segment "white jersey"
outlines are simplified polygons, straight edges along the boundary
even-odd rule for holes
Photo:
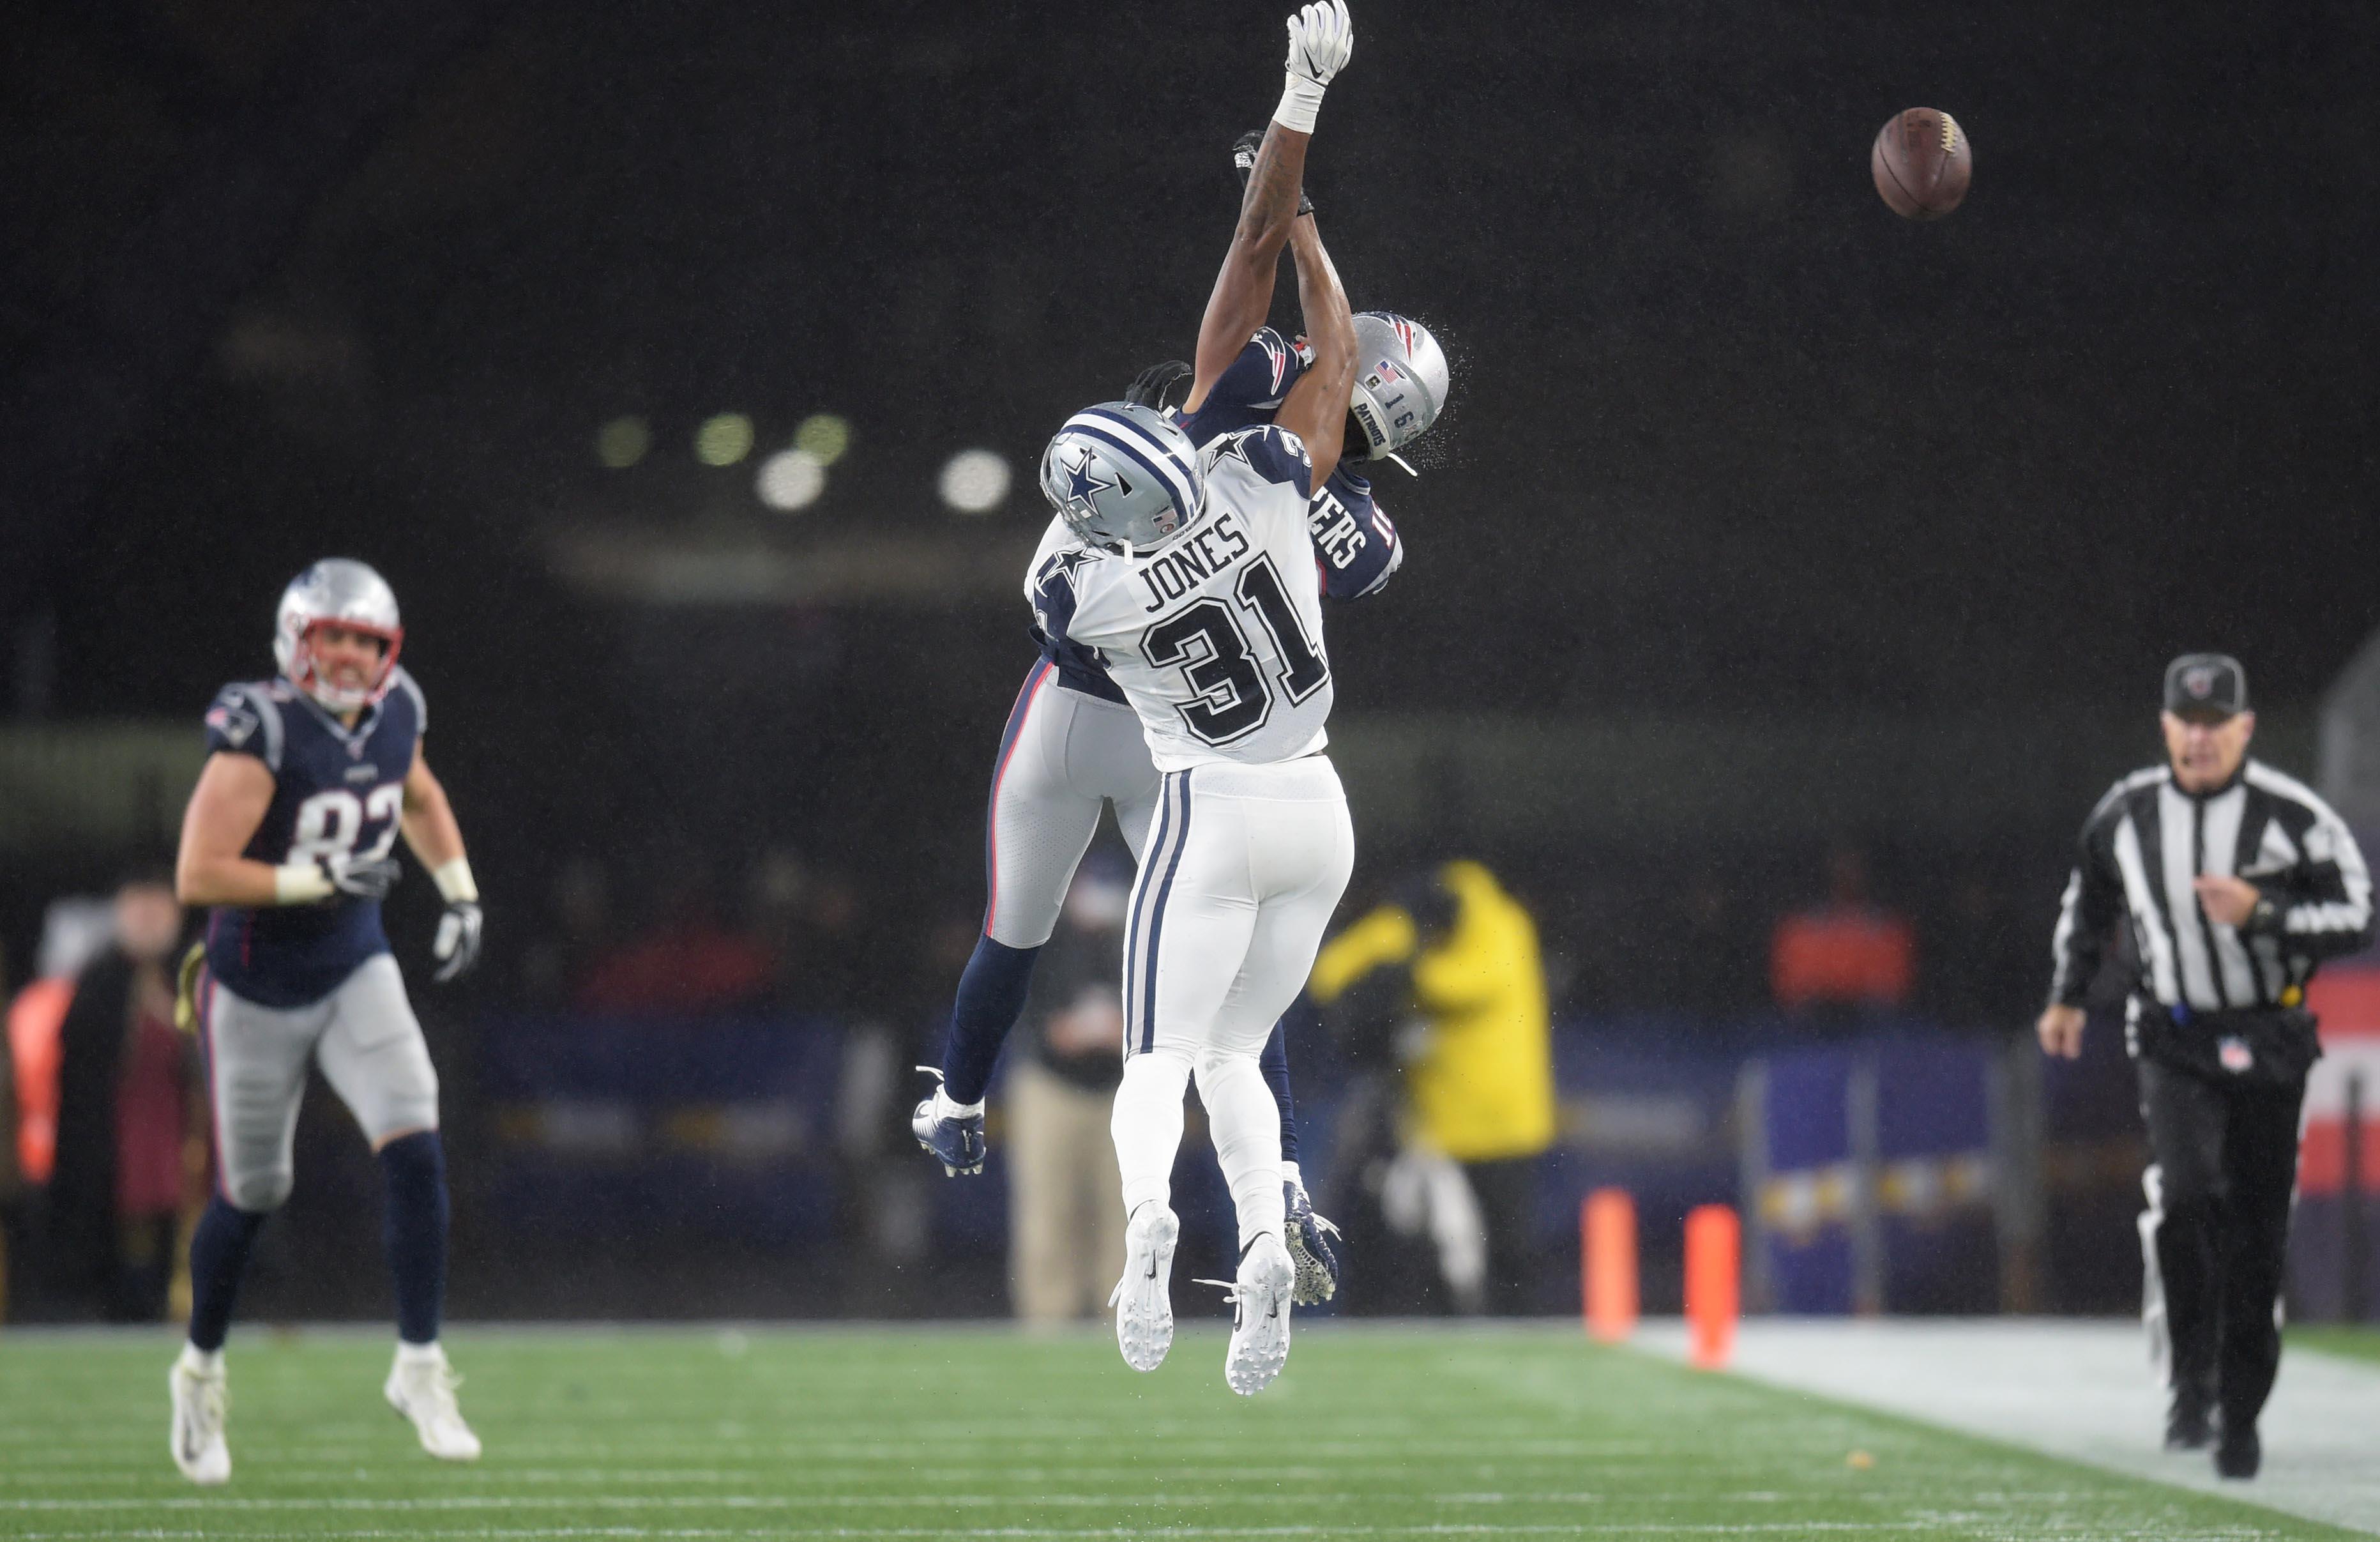
[[[1295,434],[1269,425],[1219,437],[1201,452],[1207,502],[1197,520],[1151,552],[1126,557],[1046,536],[1026,585],[1038,627],[1058,656],[1074,649],[1095,657],[1135,710],[1158,770],[1171,772],[1215,763],[1270,764],[1322,750],[1334,691],[1324,644],[1314,549],[1308,529],[1310,459]]]

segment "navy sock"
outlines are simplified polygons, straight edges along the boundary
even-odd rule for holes
[[[438,1339],[444,1290],[449,1206],[439,1133],[425,1130],[391,1142],[378,1153],[385,1185],[384,1245],[395,1285],[398,1338],[407,1344],[430,1344]]]
[[[1295,1162],[1298,1158],[1297,1132],[1285,1045],[1285,1028],[1283,1022],[1278,1022],[1259,1056],[1259,1068],[1274,1094],[1280,1108],[1281,1154],[1283,1162]]]
[[[241,1211],[219,1194],[212,1198],[193,1232],[189,1254],[193,1304],[188,1331],[190,1343],[201,1352],[219,1352],[226,1340],[238,1289],[256,1238],[270,1213]]]
[[[949,1037],[943,1060],[944,1093],[956,1103],[972,1104],[983,1099],[1002,1044],[1023,1010],[1039,947],[1014,949],[986,936],[980,937],[964,972],[953,1004]]]

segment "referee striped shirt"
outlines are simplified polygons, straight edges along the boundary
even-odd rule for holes
[[[2164,765],[2136,772],[2113,786],[2087,820],[2053,939],[2053,1003],[2082,1005],[2118,915],[2129,920],[2141,966],[2133,999],[2189,1012],[2299,1005],[2304,982],[2324,959],[2359,951],[2372,940],[2374,923],[2371,875],[2349,827],[2321,798],[2301,782],[2251,758],[2233,780],[2211,793],[2185,793]],[[2240,876],[2270,901],[2238,928],[2215,923],[2198,902],[2192,880],[2199,875]]]

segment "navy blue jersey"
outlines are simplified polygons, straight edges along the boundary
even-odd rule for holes
[[[226,685],[205,715],[208,751],[255,756],[273,773],[275,785],[271,803],[242,856],[273,865],[345,855],[385,856],[397,837],[407,777],[426,725],[426,704],[418,684],[399,667],[381,702],[364,711],[352,730],[285,679]],[[298,1007],[323,997],[369,958],[389,950],[378,900],[338,896],[311,905],[212,909],[207,933],[207,966],[223,985],[242,997],[268,1007]]]
[[[1349,469],[1343,459],[1312,498],[1308,518],[1322,592],[1332,599],[1355,599],[1379,592],[1401,559],[1398,533],[1376,502],[1370,482]],[[1306,368],[1307,359],[1293,342],[1269,326],[1258,331],[1215,383],[1196,412],[1182,414],[1178,424],[1200,448],[1226,434],[1271,423],[1284,398]]]

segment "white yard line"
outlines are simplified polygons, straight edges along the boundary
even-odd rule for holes
[[[2165,1393],[2150,1377],[2143,1332],[2131,1322],[1999,1319],[1949,1321],[1755,1318],[1742,1325],[1730,1369],[1752,1379],[1871,1407],[2155,1481],[2213,1492],[2286,1513],[2380,1535],[2380,1368],[2299,1350],[2286,1352],[2276,1392],[2259,1425],[2265,1451],[2262,1474],[2248,1483],[2216,1478],[2206,1452],[2168,1453],[2161,1449]],[[1647,1322],[1635,1342],[1656,1352],[1682,1359],[1686,1339],[1681,1322]]]

